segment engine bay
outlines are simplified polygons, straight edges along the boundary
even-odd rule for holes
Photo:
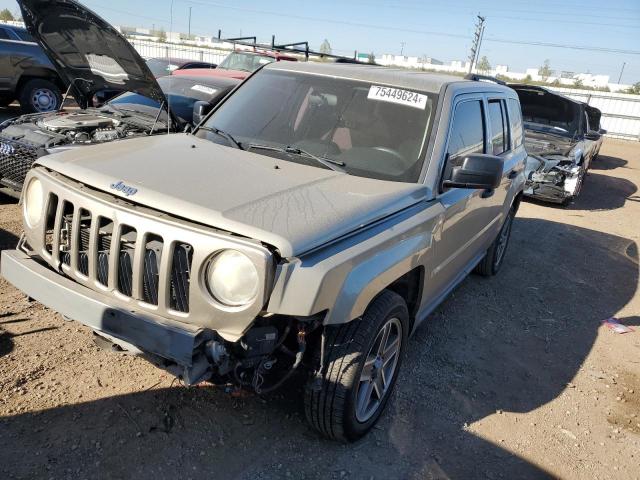
[[[137,135],[144,134],[148,129],[141,125],[137,125],[107,113],[96,111],[85,110],[77,112],[57,112],[49,114],[27,115],[21,117],[4,128],[0,133],[0,137],[15,141],[22,142],[37,148],[50,148],[62,145],[77,144],[90,144],[107,142]]]

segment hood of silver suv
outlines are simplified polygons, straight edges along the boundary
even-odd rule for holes
[[[425,199],[428,192],[423,185],[391,182],[358,177],[218,145],[189,135],[179,134],[148,137],[66,151],[41,158],[38,163],[84,184],[125,198],[129,201],[196,222],[259,240],[277,248],[284,257],[296,256]]]

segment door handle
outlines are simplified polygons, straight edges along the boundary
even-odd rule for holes
[[[510,171],[507,177],[509,179],[515,179],[518,175],[519,172],[515,170],[511,170],[513,171]]]

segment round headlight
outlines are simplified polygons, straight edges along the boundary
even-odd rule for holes
[[[26,188],[23,201],[24,203],[24,213],[27,225],[31,228],[34,228],[41,220],[43,215],[44,199],[42,184],[37,178],[33,178],[29,183]]]
[[[234,250],[225,250],[214,257],[208,267],[206,277],[207,286],[215,299],[224,304],[231,306],[239,306],[248,304],[257,296],[259,285],[259,277],[258,272],[254,264],[246,255]]]

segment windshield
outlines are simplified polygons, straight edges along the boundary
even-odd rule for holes
[[[275,62],[275,58],[269,56],[237,52],[232,52],[219,64],[217,68],[229,70],[236,70],[250,72],[254,71],[264,64]]]
[[[204,82],[199,83],[179,77],[164,77],[157,80],[163,92],[167,95],[171,111],[184,122],[192,123],[194,102],[200,100],[212,103],[228,91],[228,87],[211,86]],[[114,105],[116,109],[132,111],[155,117],[160,104],[154,100],[133,92],[127,92],[109,101],[109,105]],[[161,121],[166,121],[166,112],[159,117]]]
[[[262,71],[244,84],[207,120],[205,127],[221,130],[229,134],[245,149],[295,162],[326,168],[306,155],[296,155],[286,151],[298,149],[341,165],[346,173],[373,178],[406,182],[417,182],[423,165],[419,159],[433,112],[435,96],[407,90],[380,86],[365,82],[292,72]],[[223,137],[201,129],[196,135],[224,145],[230,145]],[[278,147],[283,151],[267,151],[263,146]]]

